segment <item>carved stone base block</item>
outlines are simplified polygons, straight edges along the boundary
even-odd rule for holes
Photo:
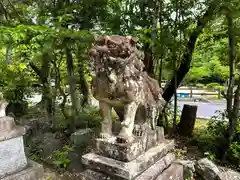
[[[20,128],[19,129],[15,129],[11,131],[4,131],[6,132],[1,131],[0,134],[0,178],[6,176],[6,175],[14,173],[23,169],[27,166],[27,160],[25,156],[23,141],[23,139],[22,135],[24,134],[24,130]],[[5,120],[4,123],[6,123],[7,124]]]
[[[174,141],[166,141],[165,143],[161,143],[156,146],[151,148],[135,159],[129,162],[125,162],[102,156],[92,153],[87,154],[82,157],[82,162],[87,168],[95,170],[111,176],[115,178],[116,179],[125,179],[127,180],[136,178],[137,176],[146,170],[154,164],[159,160],[163,158],[163,161],[166,155],[170,150],[174,148]]]
[[[156,130],[149,130],[143,135],[138,137],[138,136],[132,141],[134,142],[126,143],[116,143],[116,136],[112,136],[112,138],[106,139],[99,139],[101,138],[96,139],[96,145],[97,149],[96,154],[111,158],[117,160],[127,162],[131,161],[139,156],[149,149],[164,141],[164,131],[162,127],[157,127]]]
[[[0,180],[44,180],[42,179],[44,171],[43,168],[43,166],[35,162],[28,160],[28,163],[25,169],[19,172],[17,172],[8,176],[5,177]]]
[[[157,180],[184,180],[183,175],[183,166],[179,164],[173,164],[164,171],[163,172],[163,173],[159,175],[160,176],[155,179]]]

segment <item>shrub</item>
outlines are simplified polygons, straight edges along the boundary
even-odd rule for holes
[[[228,156],[229,160],[240,168],[240,142],[233,142],[230,146],[229,153],[228,151]]]
[[[192,144],[197,145],[202,152],[209,158],[214,160],[215,158],[218,159],[222,158],[225,149],[227,145],[228,139],[227,141],[228,121],[225,120],[226,115],[224,114],[226,113],[218,112],[218,114],[211,119],[208,123],[207,128],[201,128],[197,130],[195,128],[195,133],[193,137],[190,142]],[[240,164],[240,123],[239,121],[237,128],[237,130],[235,136],[233,140],[234,141],[230,146],[230,148],[227,155],[227,159],[228,159],[230,163],[239,166]]]
[[[198,83],[197,85],[196,83],[196,87],[199,88],[204,88],[206,86],[203,84]]]
[[[62,168],[66,169],[68,165],[70,162],[69,158],[68,157],[69,152],[73,150],[72,148],[68,146],[64,146],[63,149],[63,151],[58,151],[54,152],[54,160],[53,162],[57,169],[61,169]]]
[[[227,142],[225,138],[226,136],[227,124],[225,121],[217,120],[213,120],[208,123],[208,127],[206,129],[202,129],[195,133],[193,139],[192,138],[192,143],[196,144],[204,153],[207,152],[211,154],[215,154],[217,158],[220,158],[224,149],[222,148],[226,145],[226,141]]]
[[[217,88],[222,86],[218,83],[214,82],[215,83],[210,83],[205,86],[208,88]]]

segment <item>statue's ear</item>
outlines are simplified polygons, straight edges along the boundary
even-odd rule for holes
[[[110,37],[106,35],[107,36],[95,36],[95,44],[100,45],[98,46],[103,46],[107,44],[107,43],[110,38]]]
[[[99,41],[102,37],[103,36],[95,35],[94,36],[94,41]]]

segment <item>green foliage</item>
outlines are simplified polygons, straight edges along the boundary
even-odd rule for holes
[[[99,128],[102,120],[99,110],[100,109],[94,108],[87,108],[81,113],[79,113],[78,119],[82,125],[82,127],[95,128]]]
[[[233,163],[234,161],[234,164],[238,165],[238,168],[240,168],[240,143],[239,141],[237,142],[233,142],[230,146],[229,153],[228,151],[229,157],[229,158]]]
[[[210,83],[205,86],[208,88],[218,88],[222,86],[218,83],[214,82],[215,83]]]
[[[178,159],[183,160],[186,155],[187,151],[187,147],[182,148],[184,149],[174,149],[174,153],[176,154],[177,158]]]
[[[203,152],[210,152],[217,153],[215,154],[219,157],[221,154],[221,149],[223,149],[219,147],[226,143],[226,138],[225,140],[227,128],[227,122],[219,120],[213,120],[208,123],[208,127],[205,129],[199,131],[201,132],[197,132],[196,136],[194,138],[193,136],[193,141],[197,141],[196,143],[198,144],[199,148],[202,148]]]
[[[94,107],[85,107],[82,112],[79,112],[77,117],[76,118],[76,126],[79,128],[100,128],[101,123],[102,119],[99,109]],[[71,122],[70,119],[66,119],[62,116],[60,111],[59,110],[55,112],[55,115],[56,129],[61,130],[65,129],[69,126]],[[67,106],[66,109],[70,109],[71,107]]]
[[[24,141],[26,148],[29,150],[26,153],[26,154],[31,160],[35,161],[39,161],[41,159],[40,157],[40,153],[41,151],[39,147],[39,143],[42,143],[38,140],[35,140],[37,139],[31,137],[30,139],[28,136],[25,139],[25,143]]]
[[[68,156],[69,152],[73,150],[72,148],[68,146],[64,146],[63,149],[63,151],[56,151],[54,154],[54,160],[53,162],[56,167],[56,168],[61,169],[63,168],[66,169],[68,165],[71,161],[68,158]]]
[[[213,161],[217,160],[216,159],[216,155],[213,153],[209,152],[205,152],[204,155],[209,159]]]
[[[197,88],[204,88],[206,86],[204,84],[198,83],[196,85]]]
[[[200,37],[197,43],[193,58],[192,65],[193,66],[190,71],[186,79],[186,81],[191,82],[203,82],[204,84],[204,81],[209,82],[221,82],[225,81],[228,77],[229,73],[229,71],[227,63],[227,59],[228,57],[226,49],[227,49],[227,42],[228,42],[227,38],[220,38],[216,40],[214,38],[215,36],[213,32],[214,30],[210,28],[211,30],[208,29],[204,31],[204,32]]]
[[[194,136],[191,140],[191,144],[196,145],[198,146],[200,150],[204,153],[204,155],[212,160],[216,160],[221,158],[222,156],[227,143],[227,137],[228,123],[225,119],[225,113],[218,112],[208,123],[206,128],[198,128],[198,130],[194,132]],[[230,149],[227,155],[228,160],[233,164],[239,166],[239,154],[239,150],[240,146],[239,145],[240,132],[238,129],[236,133],[234,139],[235,142],[231,143]],[[239,130],[240,122],[239,121],[238,126]]]

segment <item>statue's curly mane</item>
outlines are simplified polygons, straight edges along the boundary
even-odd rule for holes
[[[162,94],[161,89],[157,81],[149,77],[146,72],[143,72],[144,66],[143,61],[143,53],[136,48],[136,41],[133,37],[129,36],[120,36],[116,35],[112,36],[104,36],[96,38],[96,41],[94,45],[89,52],[91,63],[92,70],[97,74],[105,73],[109,78],[114,72],[117,77],[118,82],[127,82],[132,80],[135,81],[142,81],[146,84],[153,96],[155,101],[159,100],[159,94]]]
[[[136,48],[135,44],[136,44],[135,40],[131,37],[126,36],[128,37],[119,36],[115,35],[115,36],[108,37],[110,36],[105,36],[97,38],[95,43],[91,50],[90,51],[91,66],[96,73],[106,71],[113,68],[113,69],[117,70],[118,73],[124,73],[126,77],[127,75],[128,77],[131,73],[133,75],[137,74],[143,70],[144,66],[143,62],[141,61],[143,57],[143,54]],[[131,72],[126,72],[126,68],[130,66],[131,66],[135,67],[131,69]]]

